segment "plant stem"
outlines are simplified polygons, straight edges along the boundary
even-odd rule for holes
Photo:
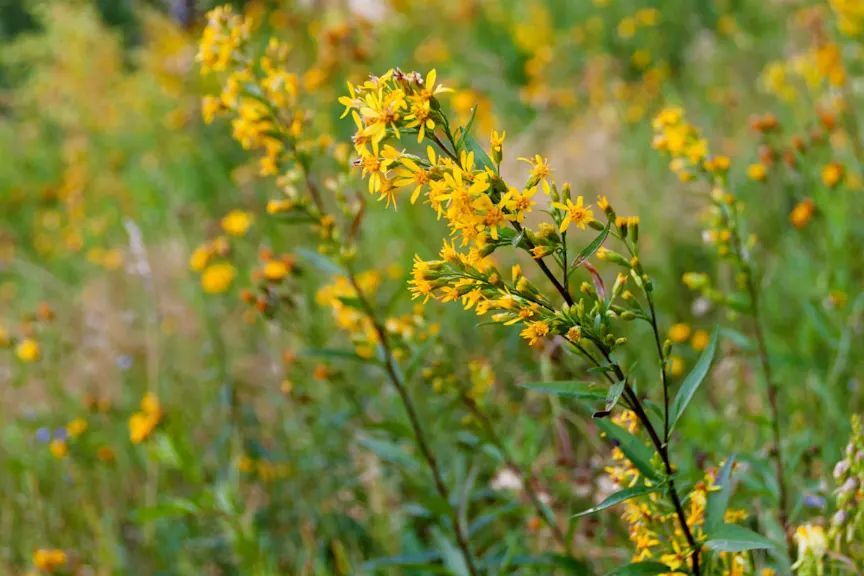
[[[661,365],[661,380],[663,389],[664,403],[664,436],[663,434],[664,445],[669,443],[669,387],[667,374],[666,359],[663,352],[663,345],[660,338],[655,307],[651,291],[646,289],[645,292],[649,306],[649,310],[651,315],[650,320],[658,355]]]
[[[457,542],[469,573],[473,576],[478,575],[468,543],[458,513],[451,503],[449,491],[445,484],[436,458],[429,445],[422,427],[412,399],[393,357],[386,331],[378,319],[372,306],[362,291],[351,268],[347,267],[348,277],[356,293],[357,297],[373,328],[379,339],[384,358],[384,366],[390,380],[397,392],[408,416],[418,447],[432,474],[436,488],[441,498],[447,503],[453,524]]]
[[[556,541],[568,554],[572,553],[566,536],[559,526],[555,518],[550,515],[540,499],[533,485],[533,476],[529,467],[524,470],[516,463],[511,454],[495,431],[490,419],[482,410],[473,399],[464,394],[460,394],[461,399],[475,417],[477,418],[487,435],[502,455],[505,463],[508,467],[518,472],[522,480],[524,491],[529,500],[545,523],[549,526]]]
[[[774,381],[764,333],[761,323],[761,315],[759,303],[759,292],[755,284],[751,267],[746,257],[737,222],[737,211],[733,206],[723,211],[731,233],[734,255],[745,280],[745,285],[750,301],[750,313],[762,371],[767,387],[767,397],[771,413],[772,435],[775,449],[773,455],[779,496],[779,520],[784,532],[790,555],[794,552],[794,546],[789,529],[789,523],[787,514],[788,502],[782,451],[782,435],[780,424],[779,390]]]
[[[575,303],[569,292],[558,280],[542,259],[538,258],[533,258],[546,276],[552,282],[556,289],[562,296],[567,304],[571,306]],[[529,252],[536,246],[527,235],[523,236],[523,240]],[[519,222],[511,222],[513,227],[518,233],[522,233],[523,229]]]
[[[605,349],[601,349],[605,358],[613,367],[617,378],[625,383],[624,393],[640,421],[647,431],[656,452],[660,455],[668,479],[669,493],[685,538],[692,550],[691,563],[694,576],[700,576],[699,551],[697,544],[687,523],[687,518],[685,513],[673,479],[672,480],[673,471],[668,452],[668,443],[662,442],[647,414],[644,410],[638,397],[633,390],[621,368],[614,362],[609,354]]]

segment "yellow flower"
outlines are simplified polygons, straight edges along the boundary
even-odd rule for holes
[[[521,336],[529,341],[529,345],[534,345],[550,333],[550,328],[546,322],[542,321],[529,323],[526,328],[521,331],[520,336]]]
[[[767,167],[763,164],[759,163],[755,163],[750,165],[747,170],[747,174],[749,179],[756,181],[764,181],[767,176]]]
[[[57,458],[65,458],[68,454],[68,447],[65,441],[60,439],[55,438],[51,441],[49,445],[49,449],[52,455]]]
[[[245,235],[254,222],[254,216],[252,213],[239,210],[231,210],[221,221],[221,226],[224,231],[229,234],[236,237],[241,237]]]
[[[136,412],[130,418],[128,423],[130,432],[130,440],[134,443],[138,444],[148,438],[158,424],[161,418],[161,414],[150,414],[143,412]]]
[[[152,393],[147,393],[142,399],[140,406],[143,412],[148,415],[161,418],[161,404],[157,396]]]
[[[229,288],[236,276],[236,269],[229,263],[222,262],[210,265],[204,271],[201,277],[201,283],[203,290],[207,293],[213,294],[224,293]]]
[[[669,358],[670,362],[670,374],[677,377],[683,374],[685,366],[683,359],[677,356],[672,356]]]
[[[671,341],[677,343],[685,342],[690,338],[691,330],[688,324],[684,323],[678,323],[670,327],[668,336]]]
[[[575,205],[570,198],[566,199],[566,205],[559,202],[553,202],[551,206],[567,212],[561,223],[559,232],[565,232],[571,223],[584,230],[587,224],[594,220],[592,211],[590,205],[586,206],[582,205],[584,201],[582,196],[578,196]]]
[[[828,187],[834,187],[840,182],[844,174],[844,169],[843,165],[836,162],[831,162],[823,167],[821,175],[822,177],[823,184]]]
[[[710,340],[710,336],[707,331],[703,330],[697,330],[693,335],[691,342],[692,348],[697,351],[701,351],[706,348]]]
[[[41,571],[50,573],[63,566],[67,563],[67,556],[64,551],[56,549],[39,549],[34,552],[32,560],[34,567]]]
[[[211,251],[209,247],[201,245],[195,249],[189,259],[189,265],[192,270],[196,272],[201,272],[207,265],[211,256]]]
[[[287,264],[280,260],[269,260],[264,264],[263,274],[266,279],[270,281],[277,282],[285,278],[289,272],[289,268]]]
[[[81,418],[77,418],[69,423],[66,427],[67,434],[72,438],[78,437],[86,431],[88,427],[87,421]]]
[[[812,199],[808,198],[805,198],[794,207],[789,216],[790,223],[797,229],[801,229],[805,227],[812,217],[815,210],[815,205]]]
[[[17,357],[24,362],[32,362],[38,360],[40,356],[40,351],[38,343],[34,340],[29,338],[24,338],[18,345],[15,352]]]
[[[533,187],[539,183],[542,184],[543,192],[548,195],[550,192],[550,187],[549,180],[555,181],[551,174],[551,169],[546,160],[539,155],[535,155],[534,159],[522,158],[518,159],[526,162],[532,166],[531,177],[525,188]]]

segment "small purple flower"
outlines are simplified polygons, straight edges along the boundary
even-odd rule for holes
[[[823,508],[826,504],[825,498],[814,494],[809,494],[805,496],[804,501],[805,506],[812,508]]]
[[[68,435],[67,431],[65,427],[60,427],[55,430],[54,434],[54,438],[58,440],[62,440],[64,441],[67,439]]]
[[[35,438],[36,436],[37,441],[45,443],[49,442],[51,438],[51,434],[49,429],[45,427],[40,427],[36,432]]]
[[[132,357],[128,355],[122,355],[116,358],[116,365],[123,371],[128,370],[132,365]]]

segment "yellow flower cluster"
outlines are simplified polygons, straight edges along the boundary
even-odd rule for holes
[[[652,560],[665,564],[675,573],[686,571],[692,553],[675,512],[663,499],[660,493],[654,492],[645,496],[625,501],[622,517],[628,525],[630,538],[636,547],[632,562]],[[715,483],[717,471],[711,468],[689,494],[686,509],[688,526],[696,541],[700,542],[706,539],[703,531],[708,494],[718,489]],[[651,485],[618,447],[612,449],[612,462],[605,470],[612,481],[622,488],[631,487],[644,483]],[[724,575],[740,575],[752,573],[752,568],[745,553],[734,554],[722,553],[719,558]],[[612,417],[612,421],[634,435],[639,434],[639,424],[634,412],[622,408]],[[728,509],[724,519],[726,523],[736,523],[746,519],[746,513],[740,510]]]
[[[298,153],[311,146],[328,145],[330,141],[306,142],[301,140],[307,120],[307,111],[297,106],[302,88],[311,91],[321,85],[320,81],[302,82],[298,74],[288,71],[289,46],[275,38],[271,38],[262,57],[258,59],[249,43],[252,26],[251,20],[236,14],[227,6],[213,9],[208,15],[208,23],[200,43],[198,56],[202,74],[207,75],[212,71],[229,73],[218,96],[205,96],[202,105],[202,112],[205,122],[210,123],[219,115],[229,113],[233,116],[232,125],[234,138],[247,150],[264,150],[259,162],[261,175],[278,175],[287,159],[297,159]]]
[[[371,319],[358,300],[357,291],[348,278],[336,275],[331,283],[322,287],[316,294],[316,301],[319,305],[331,308],[334,320],[339,328],[349,334],[355,347],[356,354],[363,358],[371,358],[374,354],[376,346],[380,343],[380,338]],[[398,358],[404,355],[408,343],[426,339],[437,332],[437,325],[427,323],[422,314],[422,309],[415,309],[413,314],[389,317],[385,320],[383,326],[387,333],[394,357]],[[356,274],[357,283],[365,299],[373,299],[381,282],[381,275],[378,271],[372,270]]]
[[[67,564],[68,560],[67,554],[63,550],[57,549],[45,549],[39,548],[33,554],[32,562],[35,568],[41,572],[52,573],[62,568]]]
[[[582,229],[594,222],[593,211],[580,195],[574,203],[567,183],[559,194],[549,163],[542,157],[520,158],[530,166],[530,176],[520,189],[509,185],[499,175],[505,133],[491,132],[491,159],[464,128],[453,130],[436,97],[448,89],[436,84],[437,77],[434,69],[424,77],[416,72],[406,73],[393,68],[380,77],[372,77],[360,86],[349,85],[349,95],[338,99],[354,119],[357,129],[353,139],[358,158],[355,162],[369,182],[369,191],[389,203],[395,203],[395,193],[402,188],[410,188],[412,204],[424,193],[426,203],[447,222],[454,240],[443,244],[440,261],[426,261],[416,258],[410,285],[414,297],[433,298],[443,301],[461,300],[465,309],[474,308],[479,316],[496,310],[493,320],[507,324],[526,323],[521,335],[533,344],[556,332],[553,325],[560,325],[565,332],[574,325],[565,318],[554,319],[554,309],[519,269],[512,270],[512,283],[508,285],[489,257],[498,246],[523,243],[537,260],[562,250],[562,235],[572,225]],[[537,232],[522,227],[527,215],[532,213],[538,188],[551,197],[555,224],[543,223]],[[395,148],[390,142],[401,140],[402,133],[417,134],[418,141],[429,140],[425,159]]]
[[[864,30],[864,1],[860,0],[829,0],[829,3],[837,18],[837,27],[840,32],[850,37],[856,38],[860,38]]]
[[[231,246],[227,236],[218,236],[211,242],[198,246],[193,252],[189,260],[189,265],[192,270],[201,274],[201,285],[204,292],[211,294],[224,293],[229,289],[237,274],[235,267],[229,262],[223,259],[231,254]]]
[[[142,442],[148,438],[162,419],[162,411],[159,399],[153,393],[148,393],[142,400],[140,406],[140,411],[134,413],[129,419],[128,425],[129,425],[130,440],[137,444]]]

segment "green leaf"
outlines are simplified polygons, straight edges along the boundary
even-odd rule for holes
[[[355,361],[363,363],[379,364],[377,360],[371,358],[367,359],[357,355],[354,351],[349,350],[333,349],[307,348],[304,352],[305,355],[309,357],[320,357]]]
[[[599,235],[575,257],[570,267],[574,269],[580,266],[592,256],[604,243],[609,233],[612,221],[608,220],[606,225]]]
[[[693,369],[688,375],[677,393],[670,411],[670,434],[694,395],[699,386],[709,371],[713,358],[716,352],[719,330],[719,324],[713,331],[708,344]]]
[[[322,271],[335,275],[344,275],[344,270],[331,260],[317,252],[304,248],[297,248],[295,252],[313,264]]]
[[[433,527],[432,534],[435,545],[441,554],[444,564],[450,573],[459,576],[469,576],[469,572],[464,558],[459,548],[452,543],[437,527]]]
[[[168,518],[174,518],[189,515],[198,514],[201,512],[198,506],[194,503],[188,500],[180,499],[170,500],[151,507],[139,509],[133,512],[132,516],[134,520],[140,523],[146,523]]]
[[[757,533],[750,530],[742,526],[733,524],[722,524],[708,534],[709,538],[705,546],[716,552],[723,552],[732,553],[757,549],[771,549],[775,547],[771,541]]]
[[[418,463],[406,452],[397,444],[386,440],[366,437],[359,439],[359,443],[376,454],[381,459],[401,466],[410,470],[414,470],[418,469]]]
[[[640,485],[621,490],[609,496],[596,506],[572,516],[572,518],[576,518],[595,513],[606,509],[610,507],[630,499],[658,491],[664,484],[659,484],[651,486]]]
[[[574,558],[568,556],[553,554],[545,554],[536,556],[515,556],[509,560],[509,566],[520,567],[543,567],[564,569],[569,574],[573,574],[581,576],[590,576],[595,573],[587,564]]]
[[[457,151],[461,151],[464,147],[465,137],[470,134],[471,129],[473,126],[479,106],[479,103],[475,103],[472,109],[471,117],[470,117],[469,121],[462,131],[457,142],[456,143]]]
[[[606,395],[601,391],[596,383],[588,381],[568,381],[556,382],[532,382],[520,384],[520,387],[562,397],[572,398],[593,399],[605,399]]]
[[[626,384],[626,380],[621,380],[610,386],[606,399],[605,411],[608,413],[617,405],[624,390]]]
[[[628,564],[615,569],[605,575],[608,576],[634,576],[660,574],[669,573],[673,571],[666,565],[659,562],[651,561],[645,561]]]
[[[467,152],[473,152],[475,162],[482,168],[488,168],[495,171],[495,166],[494,164],[486,152],[472,136],[466,132],[463,136],[463,141]]]
[[[368,561],[361,565],[361,571],[370,571],[388,567],[398,566],[407,567],[422,567],[433,562],[440,561],[441,555],[435,551],[429,551],[410,554],[406,554],[397,556],[377,558]]]
[[[336,298],[344,305],[348,307],[360,310],[365,310],[362,300],[356,297],[349,297],[341,296]]]
[[[720,471],[715,481],[715,485],[720,487],[720,490],[708,492],[705,515],[705,531],[710,533],[723,524],[725,513],[728,507],[732,492],[731,474],[734,464],[734,455],[727,459]]]
[[[619,447],[625,455],[637,468],[645,477],[656,481],[660,479],[660,476],[651,464],[651,460],[653,456],[653,450],[646,445],[639,439],[623,428],[605,419],[595,420],[598,427],[612,440],[617,441]]]

